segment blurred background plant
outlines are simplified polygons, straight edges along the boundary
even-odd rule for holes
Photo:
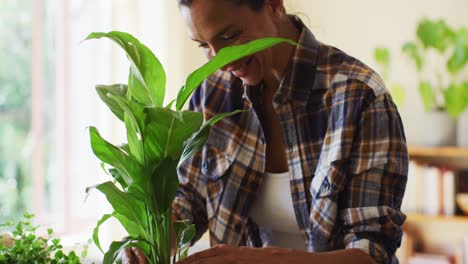
[[[419,87],[419,92],[424,108],[425,112],[438,111],[446,111],[452,118],[456,119],[468,106],[468,79],[463,73],[468,62],[468,30],[464,27],[457,29],[452,28],[442,20],[437,21],[424,18],[418,23],[415,40],[405,43],[402,47],[403,54],[413,62],[417,72]],[[390,70],[392,66],[390,49],[384,47],[378,47],[374,49],[374,59],[378,66],[383,79],[390,88],[390,91],[396,104],[400,107],[405,103],[405,89],[401,84],[393,82],[390,76]]]
[[[30,140],[28,135],[30,130],[31,106],[30,102],[31,96],[31,59],[31,20],[28,14],[31,5],[30,1],[18,0],[16,4],[11,1],[1,1],[0,16],[2,20],[0,24],[0,56],[1,60],[0,67],[0,133],[1,137],[0,142],[0,185],[2,186],[0,194],[0,221],[5,220],[1,215],[20,217],[26,209],[25,198],[27,187],[29,183],[29,177],[26,177],[30,168],[28,160],[31,154]]]
[[[396,104],[399,108],[402,107],[405,101],[405,92],[404,88],[401,84],[397,83],[393,83],[390,77],[391,59],[391,54],[388,48],[382,47],[378,47],[374,49],[374,59],[378,66],[383,79],[388,86],[391,94]]]
[[[463,27],[455,29],[446,24],[444,20],[440,20],[436,21],[425,18],[418,23],[416,34],[416,40],[405,43],[402,48],[403,53],[413,61],[417,71],[419,83],[419,92],[426,112],[433,111],[446,111],[452,118],[456,119],[468,106],[468,78],[463,73],[468,62],[468,32],[467,28]]]
[[[38,235],[40,226],[33,225],[32,222],[34,215],[25,213],[23,219],[19,221],[9,221],[0,225],[0,232],[10,231],[12,233],[4,233],[0,242],[0,263],[4,263],[8,264],[12,263],[48,263],[55,264],[62,263],[77,264],[81,263],[80,258],[86,258],[88,245],[85,245],[80,257],[73,250],[69,252],[65,253],[60,239],[52,237],[53,231],[51,228],[47,229],[47,235],[44,236]]]

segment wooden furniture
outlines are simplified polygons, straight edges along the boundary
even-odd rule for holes
[[[432,148],[426,147],[410,147],[408,148],[410,159],[419,163],[427,164],[441,167],[445,167],[454,170],[468,170],[468,148],[446,147],[436,147]]]
[[[431,216],[423,214],[411,213],[407,213],[407,219],[404,226],[406,241],[411,241],[411,245],[405,245],[413,250],[439,254],[444,254],[454,256],[455,258],[455,263],[462,263],[456,257],[461,255],[462,242],[464,238],[468,237],[468,216],[464,215],[446,216],[442,215],[436,216]],[[465,185],[468,181],[468,148],[448,147],[419,147],[413,146],[409,148],[410,160],[419,164],[435,166],[452,170],[456,172],[458,181],[463,181]],[[402,249],[406,255],[410,254],[407,248]],[[405,192],[412,192],[408,188]]]

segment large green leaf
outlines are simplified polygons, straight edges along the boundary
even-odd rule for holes
[[[149,255],[150,257],[151,245],[148,241],[139,239],[141,240],[134,241],[128,245],[128,247],[137,248],[139,248],[147,257],[147,262],[148,260]],[[154,255],[153,258],[156,258]]]
[[[148,239],[150,238],[145,230],[144,231],[140,225],[136,222],[129,220],[127,216],[114,212],[113,217],[117,219],[130,236],[139,236]]]
[[[195,236],[195,234],[196,234],[194,225],[192,224],[187,220],[183,220],[181,221],[177,221],[173,223],[174,228],[174,232],[176,239],[175,243],[177,251],[176,252],[178,257],[178,261],[180,261],[186,257],[182,255],[184,255],[186,250],[185,247],[187,247]],[[175,255],[174,258],[176,257]]]
[[[237,114],[246,111],[242,110],[237,110],[232,112],[220,114],[216,116],[211,118],[211,119],[204,123],[202,127],[188,139],[184,146],[183,152],[179,164],[180,164],[189,158],[204,146],[208,138],[211,126],[218,122],[223,118]]]
[[[116,169],[114,168],[110,168],[108,171],[111,176],[115,179],[117,183],[119,183],[122,189],[126,189],[128,186],[123,177],[123,174]]]
[[[143,251],[146,256],[149,256],[150,246],[147,241],[144,240],[140,238],[137,238],[129,236],[130,237],[126,237],[123,241],[113,241],[109,247],[108,251],[104,254],[103,264],[113,264],[118,258],[118,257],[122,251],[126,248],[135,247],[139,248]]]
[[[116,84],[112,85],[98,85],[96,86],[96,90],[98,94],[101,99],[120,120],[124,121],[124,112],[122,108],[113,100],[108,97],[109,94],[123,98],[125,98],[127,94],[127,85],[119,84]]]
[[[122,241],[113,241],[109,247],[109,250],[104,255],[103,264],[119,263],[120,264],[122,263],[120,256],[122,251],[127,248],[137,248],[141,249],[146,258],[147,262],[150,255],[150,250],[151,246],[147,241],[140,239],[131,237],[127,237]],[[155,258],[157,257],[152,257]]]
[[[177,248],[177,253],[178,261],[179,261],[183,260],[186,256],[186,252],[188,249],[187,245],[188,246],[195,236],[196,232],[195,233],[195,228],[193,224],[190,224],[188,220],[181,220],[183,221],[178,221],[174,222],[174,231],[176,238],[175,244]],[[175,255],[174,258],[176,257]]]
[[[148,176],[142,177],[137,181],[134,181],[126,190],[127,193],[132,196],[136,199],[142,201],[146,201],[146,198],[151,195],[153,191],[152,190],[150,186],[150,179],[149,175],[152,175],[148,172]]]
[[[132,239],[128,238],[122,241],[113,241],[109,247],[108,251],[104,254],[103,263],[104,264],[113,264],[118,257],[122,250],[124,250],[131,242],[131,240]]]
[[[451,74],[456,74],[464,68],[468,62],[468,30],[465,28],[461,28],[456,34],[454,43],[455,47],[452,55],[447,63],[447,68]]]
[[[403,53],[413,60],[418,71],[419,72],[422,70],[423,64],[424,61],[416,44],[412,42],[409,42],[405,44],[404,45],[402,48]]]
[[[432,85],[428,82],[421,82],[419,87],[419,91],[422,99],[424,108],[426,112],[433,111],[436,106],[436,98]]]
[[[172,99],[174,100],[171,100],[165,108],[171,109],[173,105],[176,101],[176,99]]]
[[[100,160],[116,168],[121,172],[124,179],[127,185],[131,184],[131,183],[135,178],[142,177],[142,169],[136,160],[117,147],[106,141],[101,137],[99,133],[95,127],[90,127],[91,146],[94,153]]]
[[[176,194],[179,184],[178,176],[177,171],[178,160],[174,160],[169,157],[162,161],[153,174],[151,181],[156,201],[155,202],[157,206],[157,211],[160,213],[166,212],[171,206]]]
[[[187,220],[181,220],[173,222],[174,232],[176,237],[179,237],[181,235],[182,231],[186,229],[190,224],[191,223]],[[177,246],[178,245],[178,241],[176,241]]]
[[[146,137],[144,144],[145,152],[148,156],[149,160],[162,160],[170,156],[173,160],[178,160],[183,150],[183,144],[191,135],[199,129],[203,121],[203,114],[199,112],[187,111],[178,112],[165,108],[154,107],[147,109],[150,120],[145,133]]]
[[[432,21],[427,19],[423,19],[419,24],[417,30],[417,35],[419,39],[423,44],[425,48],[432,47],[441,52],[443,52],[446,50],[454,35],[453,32],[443,20],[436,21]]]
[[[192,93],[206,78],[219,69],[224,66],[239,59],[280,43],[289,43],[293,45],[298,44],[295,42],[287,39],[279,38],[261,38],[242,45],[232,46],[226,47],[220,50],[210,61],[189,75],[184,86],[179,91],[177,96],[176,109],[181,110],[185,103]]]
[[[98,237],[99,233],[99,229],[102,224],[110,218],[112,217],[112,214],[106,214],[102,216],[102,217],[97,223],[96,227],[93,229],[93,233],[92,237],[95,244],[99,250],[103,253],[104,253],[101,247],[100,242]]]
[[[144,207],[144,203],[135,199],[130,195],[118,189],[113,183],[109,181],[92,187],[88,187],[85,192],[89,192],[92,189],[97,189],[103,193],[115,211],[114,215],[118,214],[123,216],[131,222],[135,223],[131,228],[129,233],[134,234],[138,234],[144,237],[147,237],[146,231],[147,229],[147,218],[146,211]],[[128,225],[124,226],[127,230]],[[121,222],[122,226],[125,224]]]
[[[179,243],[179,247],[182,248],[183,248],[189,245],[195,236],[196,232],[195,227],[193,224],[191,224],[184,229],[181,234],[181,238]]]
[[[131,153],[142,166],[145,162],[145,158],[143,146],[144,136],[142,132],[145,128],[145,121],[146,117],[144,105],[140,103],[127,100],[114,96],[110,95],[111,99],[115,100],[124,111],[124,120],[127,132],[128,145]]]
[[[130,92],[134,98],[145,105],[156,106],[162,106],[164,100],[165,94],[166,77],[164,69],[159,61],[151,51],[151,50],[130,34],[123,32],[113,31],[108,33],[100,32],[96,32],[89,34],[86,40],[106,37],[112,40],[124,49],[131,64],[131,78],[132,82],[129,83]]]
[[[467,109],[468,103],[466,100],[468,99],[468,92],[467,87],[461,84],[459,85],[451,84],[444,92],[445,106],[448,113],[451,117],[455,119]]]

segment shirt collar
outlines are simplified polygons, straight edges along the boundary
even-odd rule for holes
[[[285,102],[287,99],[298,102],[307,102],[312,91],[317,89],[321,89],[321,87],[315,85],[316,70],[317,68],[320,43],[316,39],[312,32],[307,28],[299,17],[295,16],[291,16],[291,20],[300,31],[300,36],[289,69],[284,76],[279,88],[275,101],[280,104]]]

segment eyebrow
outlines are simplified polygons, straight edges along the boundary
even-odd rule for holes
[[[230,24],[220,30],[219,32],[218,30],[218,34],[217,32],[212,39],[214,39],[218,38],[222,35],[224,34],[232,28],[234,27],[234,24]],[[192,39],[192,40],[197,42],[200,43],[204,43],[203,41],[196,39]]]

